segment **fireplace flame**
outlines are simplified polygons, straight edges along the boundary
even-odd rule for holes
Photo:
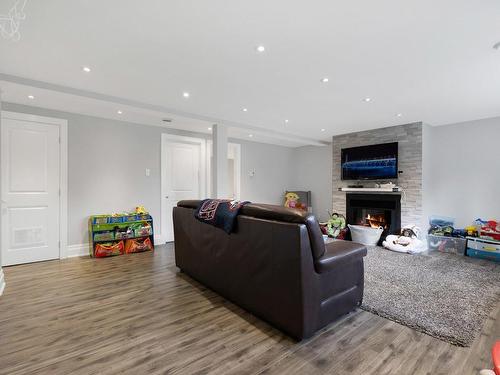
[[[365,220],[366,224],[371,227],[373,228],[377,228],[382,227],[385,229],[387,228],[387,224],[384,215],[372,215],[368,214]]]

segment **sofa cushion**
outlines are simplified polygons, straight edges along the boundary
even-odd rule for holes
[[[321,257],[315,261],[315,268],[318,273],[322,273],[330,271],[338,267],[349,263],[355,260],[363,257],[367,254],[367,250],[364,245],[349,241],[338,240],[325,244],[325,252],[322,257]]]

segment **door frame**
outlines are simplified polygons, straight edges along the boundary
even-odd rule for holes
[[[193,137],[175,135],[167,133],[161,133],[161,142],[160,183],[161,186],[160,191],[160,207],[161,211],[160,216],[160,232],[159,236],[161,244],[166,242],[166,224],[168,220],[166,210],[166,203],[164,198],[166,195],[166,177],[167,173],[165,160],[166,160],[167,151],[166,142],[171,141],[185,142],[200,145],[200,166],[199,181],[200,195],[205,198],[207,190],[206,161],[207,156],[206,147],[207,146],[206,139]]]
[[[59,202],[59,259],[67,258],[68,236],[68,155],[68,123],[66,119],[56,118],[9,111],[1,111],[0,127],[2,122],[7,119],[46,124],[49,125],[55,125],[59,127],[59,180],[60,197]],[[0,253],[3,251],[0,248]]]

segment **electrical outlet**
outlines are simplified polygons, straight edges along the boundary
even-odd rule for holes
[[[145,171],[145,176],[148,177],[150,176],[150,172],[151,172],[149,168],[146,168]]]

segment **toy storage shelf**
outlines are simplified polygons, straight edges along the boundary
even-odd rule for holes
[[[130,214],[128,215],[97,215],[89,217],[89,239],[90,247],[89,251],[91,257],[103,257],[145,251],[154,249],[154,241],[153,218],[148,214]]]

